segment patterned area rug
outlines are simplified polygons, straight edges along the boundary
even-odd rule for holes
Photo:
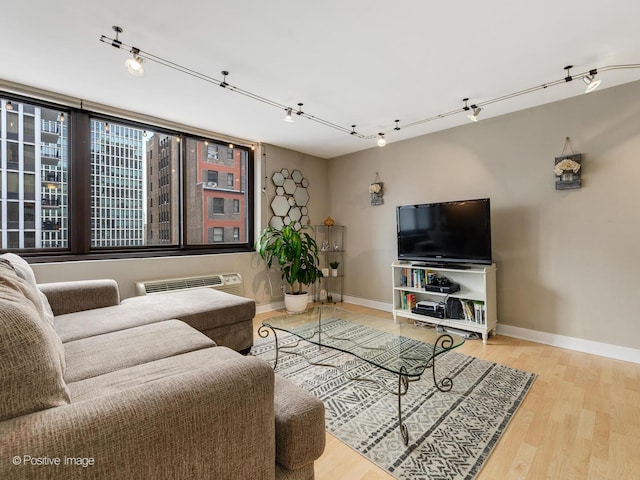
[[[397,391],[398,377],[348,354],[312,345],[293,336],[278,333],[280,348],[289,346],[298,354],[280,353],[276,371],[323,400],[326,408],[326,429],[333,435],[398,479],[425,480],[473,479],[477,475],[533,383],[536,375],[450,351],[436,358],[436,370],[439,376],[445,374],[453,379],[453,389],[445,394],[434,386],[430,371],[426,371],[420,380],[409,384],[408,392],[402,398],[403,417],[409,431],[409,446],[404,446],[398,426],[397,396],[386,389]],[[274,342],[272,336],[256,341],[252,353],[272,363],[274,358]],[[348,325],[354,338],[379,336],[382,344],[388,334],[352,323]],[[414,343],[417,350],[423,350],[426,344],[405,338],[408,344]],[[384,384],[350,380],[345,377],[373,379]],[[336,367],[310,365],[309,362],[329,364]]]

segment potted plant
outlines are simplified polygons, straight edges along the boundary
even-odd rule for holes
[[[305,225],[297,231],[292,225],[286,225],[281,228],[268,227],[260,235],[256,243],[256,250],[270,268],[275,261],[280,267],[282,279],[289,285],[289,291],[285,293],[285,307],[288,313],[300,313],[306,310],[308,299],[307,292],[303,290],[305,286],[313,285],[323,274],[319,268],[318,247],[312,236],[306,231],[312,228]]]
[[[331,270],[331,276],[336,277],[338,276],[338,268],[340,264],[340,262],[338,261],[331,261],[329,263]]]

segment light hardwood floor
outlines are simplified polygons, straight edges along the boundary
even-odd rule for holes
[[[456,350],[462,353],[538,374],[535,383],[477,478],[478,480],[527,479],[575,480],[640,479],[640,365],[606,358],[501,336],[493,336],[485,346],[481,341],[470,340]],[[325,453],[315,464],[316,480],[392,480],[393,477],[328,433]],[[386,323],[394,321],[389,313],[349,304],[340,304],[343,308],[368,313],[372,318],[372,327],[382,329]],[[254,322],[256,331],[262,320],[282,312],[270,312],[257,315]]]

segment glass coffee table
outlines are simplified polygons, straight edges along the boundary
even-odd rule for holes
[[[350,311],[331,304],[325,304],[312,307],[300,315],[285,314],[265,319],[257,331],[263,339],[273,334],[275,342],[275,359],[273,369],[277,368],[279,354],[283,352],[297,354],[295,348],[297,344],[285,347],[279,344],[277,335],[290,334],[306,342],[352,355],[372,365],[397,376],[397,389],[392,390],[385,388],[398,396],[398,418],[400,430],[404,443],[408,445],[408,432],[402,418],[402,396],[406,394],[410,382],[418,381],[426,370],[430,370],[434,384],[440,391],[446,392],[452,389],[453,380],[445,375],[438,380],[436,373],[436,358],[464,343],[464,337],[453,334],[440,332],[436,329],[423,327]],[[347,377],[351,380],[376,381],[371,379]],[[319,364],[337,368],[335,365]]]

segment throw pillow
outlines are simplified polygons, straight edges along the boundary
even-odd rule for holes
[[[36,304],[39,300],[37,293],[25,280],[19,277],[13,266],[4,259],[0,259],[0,338],[0,421],[48,408],[64,405],[70,402],[69,392],[63,377],[64,373],[64,349],[61,341],[51,325],[41,319]]]
[[[42,318],[53,326],[54,320],[54,315],[46,295],[37,288],[37,283],[33,271],[28,263],[24,259],[17,255],[12,253],[7,253],[0,255],[0,259],[7,260],[12,265],[18,276],[26,281],[31,287],[37,291],[38,299],[36,306]]]

